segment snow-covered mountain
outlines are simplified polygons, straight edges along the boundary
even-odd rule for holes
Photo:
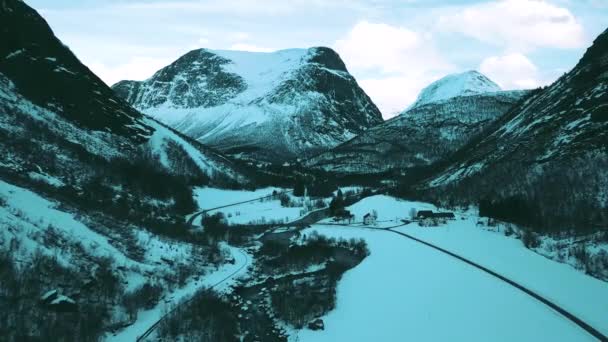
[[[482,203],[482,209],[496,216],[544,229],[567,229],[588,230],[608,224],[608,175],[606,171],[608,157],[608,29],[598,37],[573,69],[547,88],[537,90],[489,127],[487,131],[455,154],[443,165],[438,166],[438,173],[424,183],[421,189],[439,201]]]
[[[423,89],[410,109],[416,107],[445,100],[456,97],[474,95],[502,91],[499,86],[484,75],[477,71],[472,70],[466,72],[448,75],[432,83]]]
[[[117,94],[138,109],[169,125],[191,137],[233,155],[276,161],[309,155],[331,148],[382,122],[381,113],[349,73],[339,56],[330,48],[318,47],[307,49],[291,49],[269,53],[257,52],[223,51],[200,49],[189,52],[145,81],[122,81],[112,86]]]
[[[125,157],[142,149],[159,159],[168,172],[178,173],[166,156],[177,149],[183,150],[183,156],[199,168],[199,172],[209,176],[220,172],[235,180],[240,177],[229,160],[215,152],[140,113],[119,97],[74,56],[70,50],[55,37],[44,19],[22,2],[6,0],[1,10],[3,29],[0,33],[3,43],[0,47],[0,82],[2,117],[3,124],[0,129],[8,135],[19,134],[30,134],[35,142],[37,137],[29,130],[43,130],[47,132],[37,146],[54,145],[53,152],[59,158],[63,157],[60,145],[51,139],[67,140],[72,144],[79,145],[83,152],[104,158]],[[26,167],[20,158],[29,159],[29,155],[9,156],[14,153],[6,153],[2,155],[5,168],[8,164],[15,168]],[[11,140],[3,140],[4,150],[12,150]],[[41,162],[38,167],[43,168],[47,167]],[[23,121],[32,122],[28,127]],[[63,165],[69,167],[65,159]]]
[[[365,132],[327,152],[319,154],[306,162],[309,166],[342,173],[377,173],[387,171],[394,168],[403,169],[429,165],[455,151],[497,118],[507,112],[527,91],[501,91],[494,83],[478,72],[468,72],[462,74],[450,75],[434,83],[423,90],[416,104],[395,117]]]

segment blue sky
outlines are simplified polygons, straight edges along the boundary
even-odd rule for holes
[[[484,73],[505,89],[528,88],[548,84],[573,67],[596,36],[608,27],[608,0],[316,0],[235,0],[213,1],[178,0],[25,0],[45,17],[58,36],[96,73],[108,84],[124,79],[145,79],[189,50],[201,48],[265,51],[296,47],[329,46],[338,51],[352,74],[381,109],[386,119],[410,105],[425,85],[449,73],[475,69]]]

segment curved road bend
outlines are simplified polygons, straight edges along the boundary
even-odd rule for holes
[[[185,305],[192,301],[192,298],[190,298],[172,309],[166,313],[162,316],[141,335],[135,340],[138,342],[145,341],[145,339],[149,337],[151,333],[155,331],[163,320],[167,318],[171,314],[178,308],[178,306]],[[224,278],[212,285],[207,288],[212,289],[218,286],[228,280],[232,278],[237,274],[245,267],[249,264],[249,257],[245,253],[240,250],[236,250],[245,258],[243,264],[236,270]]]

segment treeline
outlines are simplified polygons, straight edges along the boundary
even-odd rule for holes
[[[143,226],[155,233],[173,237],[188,235],[183,216],[197,209],[192,193],[192,187],[213,184],[234,186],[233,181],[219,174],[206,176],[178,143],[167,144],[167,158],[170,168],[164,167],[158,158],[152,155],[149,147],[144,145],[137,148],[125,145],[123,151],[115,157],[108,159],[87,150],[87,146],[71,141],[46,122],[34,119],[30,116],[9,112],[7,119],[13,120],[18,129],[12,131],[0,130],[0,149],[4,158],[0,157],[5,165],[19,165],[15,167],[0,167],[0,175],[11,182],[31,189],[46,196],[57,199],[66,206],[84,210],[91,214],[99,213],[123,222]],[[46,174],[61,180],[64,184],[60,186],[49,184],[43,180],[30,178],[29,172]],[[120,145],[121,138],[117,137],[118,141],[110,144]]]
[[[274,273],[284,273],[292,271],[301,271],[312,265],[320,264],[328,261],[334,258],[338,254],[348,255],[350,257],[332,261],[337,264],[348,263],[344,267],[353,265],[347,261],[351,261],[355,264],[370,254],[365,241],[361,239],[358,240],[354,239],[348,240],[342,239],[328,238],[315,232],[309,236],[304,236],[302,244],[287,245],[279,241],[269,240],[265,241],[258,253],[263,257],[260,262],[264,268]]]
[[[174,310],[160,323],[158,335],[161,341],[176,341],[180,340],[189,341],[214,342],[234,342],[239,341],[238,335],[239,331],[237,314],[235,309],[223,298],[211,290],[206,290],[196,293],[188,303],[183,302],[176,306]]]
[[[57,189],[57,194],[82,209],[92,212],[100,212],[111,216],[119,220],[128,222],[145,227],[155,233],[175,237],[185,233],[186,228],[183,215],[196,211],[197,207],[192,194],[192,186],[204,184],[205,179],[201,176],[193,177],[172,174],[165,170],[157,159],[150,155],[142,153],[130,160],[123,158],[114,158],[110,160],[101,162],[102,166],[97,168],[87,177],[78,182],[69,183]]]
[[[111,323],[115,303],[120,303],[124,289],[121,281],[112,271],[109,262],[100,258],[97,263],[98,267],[88,274],[63,267],[53,258],[37,252],[25,263],[14,259],[7,250],[0,252],[0,315],[0,334],[2,341],[42,341],[51,338],[56,341],[98,341]],[[73,309],[57,308],[43,304],[40,300],[42,295],[52,289],[58,289],[76,303]]]
[[[468,177],[457,183],[424,190],[419,194],[422,198],[446,207],[466,206],[470,204],[478,204],[481,215],[519,224],[540,233],[553,234],[570,231],[576,234],[586,234],[605,229],[608,225],[608,207],[605,202],[608,186],[608,173],[604,172],[608,167],[608,156],[603,153],[594,153],[566,159],[549,161],[534,168],[516,163],[504,164],[499,168],[492,168],[477,177]]]
[[[260,267],[271,274],[300,273],[306,271],[310,266],[324,264],[325,267],[315,272],[304,275],[301,280],[296,281],[288,279],[275,282],[276,286],[270,294],[271,304],[273,311],[278,318],[298,328],[302,328],[310,321],[325,314],[336,307],[336,289],[338,281],[346,271],[356,266],[370,253],[365,240],[361,239],[353,239],[349,240],[330,238],[319,234],[315,231],[308,236],[302,236],[302,243],[287,246],[271,241],[265,242],[259,253],[265,257],[259,259]]]

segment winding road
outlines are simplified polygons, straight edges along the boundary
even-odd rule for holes
[[[235,206],[243,204],[250,203],[262,200],[271,198],[275,196],[279,196],[281,194],[285,194],[292,193],[294,190],[288,190],[276,194],[272,194],[252,199],[234,203],[232,203],[216,207],[204,209],[191,215],[187,221],[188,226],[193,226],[193,223],[196,218],[207,213],[208,212],[216,210]]]
[[[380,230],[385,232],[394,234],[430,248],[462,262],[518,290],[553,310],[588,333],[592,337],[600,341],[608,341],[608,337],[593,327],[582,319],[556,303],[516,281],[500,274],[476,262],[441,247],[408,234],[394,229],[409,224],[407,223],[390,227],[380,228],[376,227],[335,224],[355,228]],[[195,219],[199,216],[211,211],[242,204],[249,203],[272,197],[274,195],[269,195],[258,198],[207,209],[197,212],[188,219],[188,224],[192,225]],[[306,216],[289,224],[296,225],[295,223],[299,223],[303,225],[310,225],[315,223],[328,216],[328,212],[326,208],[325,210],[320,210],[318,215]],[[142,335],[136,341],[142,341],[150,335],[158,326],[171,312],[169,312],[155,323]],[[237,274],[248,263],[244,263],[241,267],[229,276],[210,287],[215,287]],[[318,228],[325,225],[314,225]]]
[[[208,289],[212,289],[216,288],[236,276],[244,269],[249,265],[251,260],[247,254],[236,248],[231,248],[238,253],[241,257],[241,265],[235,270],[226,276],[212,284],[207,287]],[[177,308],[177,306],[163,315],[148,328],[144,333],[137,337],[136,342],[144,341],[156,330],[163,320],[169,317]],[[192,298],[180,303],[178,305],[185,305],[191,302]]]

